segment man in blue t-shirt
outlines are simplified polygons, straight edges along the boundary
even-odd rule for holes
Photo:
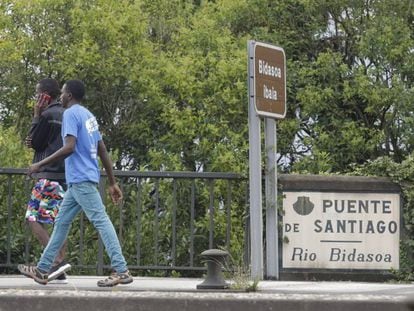
[[[30,166],[29,174],[38,172],[43,166],[63,158],[65,159],[65,175],[68,188],[54,226],[51,238],[40,259],[37,266],[18,265],[18,269],[21,273],[33,279],[40,284],[47,284],[49,271],[58,251],[69,233],[70,226],[74,218],[82,210],[99,233],[105,246],[106,251],[111,261],[111,265],[114,271],[107,279],[98,281],[98,286],[104,287],[131,283],[133,279],[128,270],[114,227],[107,214],[97,187],[100,177],[98,161],[98,155],[106,171],[109,183],[109,192],[114,203],[119,203],[122,199],[122,192],[116,182],[113,173],[112,164],[105,145],[102,139],[95,116],[87,109],[80,104],[85,94],[84,84],[78,80],[68,80],[62,88],[61,100],[63,107],[67,108],[63,114],[62,135],[65,144],[58,151],[41,161]]]

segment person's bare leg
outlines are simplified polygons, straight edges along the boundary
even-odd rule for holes
[[[48,230],[41,224],[37,222],[28,222],[29,226],[31,230],[34,235],[38,240],[43,247],[46,247],[50,238]],[[67,242],[65,241],[56,258],[53,265],[55,265],[63,261],[65,257],[66,252]]]

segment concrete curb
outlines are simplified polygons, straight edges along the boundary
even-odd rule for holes
[[[245,311],[272,310],[295,311],[381,311],[408,311],[407,300],[400,296],[380,295],[374,298],[370,295],[334,295],[312,294],[271,294],[249,293],[187,292],[126,292],[115,290],[108,292],[84,291],[65,291],[59,290],[55,291],[35,290],[6,290],[0,291],[0,311],[28,310],[35,311],[78,310],[120,310],[151,311],[155,310],[178,311],[209,311],[213,310],[228,311],[238,310]]]
[[[132,284],[110,288],[98,288],[95,282],[101,278],[96,276],[69,276],[69,285],[38,285],[33,280],[20,276],[9,276],[1,275],[0,280],[0,311],[24,310],[35,311],[64,311],[68,310],[85,311],[99,310],[174,311],[209,311],[213,310],[226,311],[260,311],[264,310],[291,311],[409,311],[408,304],[414,304],[414,284],[367,283],[347,282],[301,282],[263,281],[258,284],[259,291],[250,293],[228,290],[196,290],[196,285],[200,283],[202,279],[168,278],[155,278],[135,277]]]

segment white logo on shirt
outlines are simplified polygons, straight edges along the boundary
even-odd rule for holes
[[[97,159],[97,150],[95,146],[91,145],[90,152],[91,158],[93,159]]]
[[[98,131],[99,127],[97,121],[95,117],[92,117],[87,120],[86,119],[85,125],[88,132],[88,134],[90,134],[95,131]]]

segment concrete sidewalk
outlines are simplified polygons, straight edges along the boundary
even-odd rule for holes
[[[295,311],[343,311],[347,310],[358,311],[409,311],[408,303],[414,300],[414,284],[369,283],[353,282],[317,282],[261,281],[258,287],[258,291],[249,293],[231,290],[197,290],[196,286],[201,283],[203,279],[134,277],[134,283],[127,285],[122,285],[112,288],[100,288],[96,286],[96,282],[103,277],[89,276],[69,276],[69,283],[65,285],[49,284],[45,286],[37,284],[32,280],[19,275],[1,275],[0,280],[0,311],[17,310],[40,310],[44,311],[55,310],[133,310],[144,311],[163,310],[178,311],[195,310],[199,311],[210,310],[236,310],[247,311],[272,310]]]

